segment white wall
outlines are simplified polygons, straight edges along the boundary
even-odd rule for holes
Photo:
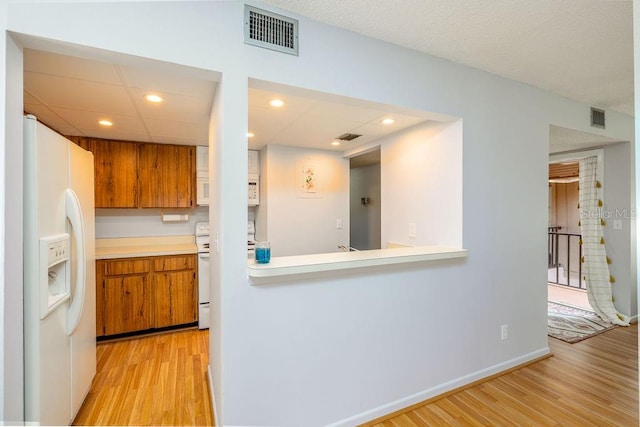
[[[381,141],[381,193],[383,202],[382,209],[382,243],[383,247],[390,241],[414,246],[425,245],[439,245],[455,247],[462,247],[463,243],[462,215],[463,125],[461,120],[449,123],[430,123],[414,127],[406,131],[395,134]],[[416,237],[409,237],[409,223],[416,223]]]
[[[333,252],[339,251],[338,245],[349,245],[349,161],[339,153],[331,151],[274,145],[270,145],[261,151],[261,206],[255,211],[258,219],[257,240],[270,240],[272,257]],[[305,167],[313,167],[317,186],[314,192],[305,192],[302,187],[303,179],[303,171]],[[266,227],[260,217],[265,213],[267,217]],[[342,221],[342,228],[338,229],[336,225],[338,219]]]
[[[0,347],[1,355],[0,392],[0,420],[17,423],[24,419],[23,406],[23,322],[22,307],[23,297],[22,286],[23,270],[23,182],[22,159],[23,155],[22,134],[22,52],[10,37],[4,36],[0,52],[6,52],[0,61],[0,69],[6,70],[6,87],[4,77],[0,85],[0,93],[4,92],[7,102],[0,106],[0,114],[4,117],[20,118],[17,120],[0,120],[0,134],[4,137],[0,147],[0,192],[4,195],[0,202],[2,247],[0,251],[0,264],[2,313],[0,323]],[[4,29],[4,18],[0,18],[0,30]],[[0,6],[0,15],[4,15],[4,10]]]
[[[638,250],[638,217],[637,215],[640,211],[640,174],[637,167],[640,163],[640,138],[630,143],[630,160],[632,164],[631,173],[631,183],[632,189],[631,202],[631,206],[635,209],[636,215],[630,223],[630,236],[632,244],[631,259],[631,271],[632,275],[635,279],[635,285],[632,284],[632,288],[636,294],[636,311],[640,303],[640,294],[637,289],[637,283],[638,279],[637,275],[640,270],[640,253]],[[633,0],[634,42],[634,112],[640,112],[640,0]],[[635,134],[640,136],[640,118],[635,120]]]
[[[632,182],[631,177],[633,168],[629,143],[622,143],[603,147],[604,166],[603,189],[604,200],[603,215],[606,223],[604,233],[607,255],[613,261],[609,266],[611,275],[615,278],[612,288],[615,306],[620,312],[625,313],[637,314],[637,279],[631,265],[634,254],[631,238],[631,227],[633,221],[631,191]],[[614,220],[622,221],[622,230],[614,230]]]
[[[31,36],[21,40],[88,55],[98,48],[223,72],[214,141],[216,194],[211,218],[220,237],[220,252],[212,256],[214,294],[218,296],[211,333],[211,360],[219,425],[349,425],[378,416],[546,353],[546,255],[548,135],[549,123],[589,132],[589,107],[542,91],[453,63],[300,18],[300,56],[285,55],[245,45],[242,40],[243,3],[237,2],[86,3],[18,3],[9,5],[8,29]],[[462,244],[470,251],[466,261],[427,263],[406,268],[400,266],[309,277],[294,277],[264,285],[251,285],[246,275],[246,181],[247,77],[462,117],[464,136],[462,159]],[[622,140],[633,141],[633,119],[607,111],[608,127],[599,133]],[[500,341],[500,325],[509,324],[509,340]],[[6,117],[8,124],[22,121],[13,114]],[[420,225],[418,237],[427,236]],[[13,109],[18,100],[8,99]],[[83,44],[83,49],[65,43]]]
[[[147,209],[98,209],[96,213],[96,238],[142,237],[153,236],[193,235],[195,231],[195,223],[209,220],[208,207],[204,206],[193,209],[175,210]],[[189,213],[189,220],[182,222],[162,222],[162,211],[166,213]]]

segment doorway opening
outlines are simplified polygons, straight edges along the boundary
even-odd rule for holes
[[[350,163],[350,248],[357,250],[381,249],[381,177],[380,146],[375,149],[351,158]]]
[[[548,262],[548,300],[563,304],[591,310],[586,293],[586,284],[582,272],[582,259],[581,233],[579,223],[580,217],[578,201],[579,164],[577,160],[549,163],[549,185]]]

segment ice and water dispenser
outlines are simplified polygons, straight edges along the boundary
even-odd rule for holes
[[[40,318],[43,319],[60,305],[70,298],[70,263],[71,255],[69,234],[64,233],[40,238],[40,266],[39,270],[40,302]]]

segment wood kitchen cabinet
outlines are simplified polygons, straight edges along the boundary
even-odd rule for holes
[[[73,136],[67,137],[75,143],[94,154],[95,208],[195,208],[196,182],[195,146],[174,145],[121,141]]]
[[[97,336],[113,335],[144,330],[151,328],[153,323],[153,303],[150,277],[151,272],[149,259],[126,259],[122,260],[96,260],[96,275],[98,285],[96,302]]]
[[[154,283],[155,305],[155,327],[157,328],[188,323],[197,322],[197,306],[196,259],[194,255],[175,257],[162,257],[154,260]]]
[[[137,161],[138,144],[131,142],[115,141],[81,137],[69,137],[81,147],[93,153],[94,159],[95,208],[132,208],[137,207],[138,180]]]
[[[117,259],[96,261],[96,336],[101,337],[175,326],[197,322],[198,305],[197,284],[197,254],[188,255]]]
[[[139,187],[140,193],[139,206],[143,208],[162,207],[190,208],[195,206],[194,198],[195,194],[195,146],[185,146],[158,144],[141,144],[139,148]]]

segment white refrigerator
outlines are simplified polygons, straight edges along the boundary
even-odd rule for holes
[[[95,299],[95,232],[93,155],[40,123],[34,116],[29,115],[24,118],[24,323],[25,355],[25,422],[45,425],[68,425],[72,422],[89,390],[96,370]]]

